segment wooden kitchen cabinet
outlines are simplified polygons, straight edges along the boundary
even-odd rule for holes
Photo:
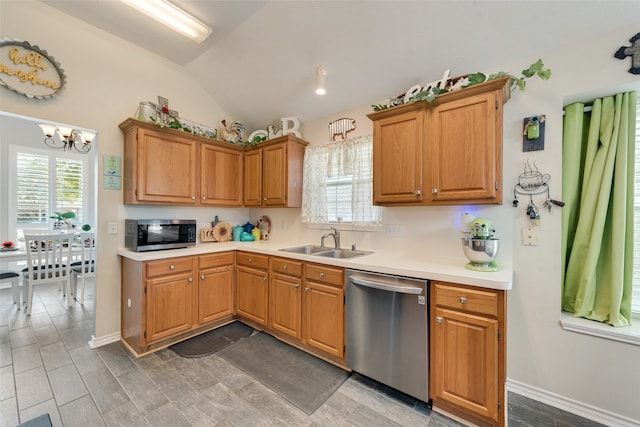
[[[419,101],[372,113],[367,116],[373,121],[373,190],[374,204],[395,206],[412,205],[496,204],[502,203],[502,107],[510,97],[509,78],[505,77],[440,95],[433,102]]]
[[[278,257],[272,257],[270,261],[269,318],[269,328],[290,336],[301,341],[302,337],[302,262]]]
[[[233,252],[225,252],[199,256],[198,264],[199,268],[198,295],[198,323],[202,325],[216,321],[234,315],[235,263],[235,257]]]
[[[304,270],[304,297],[303,302],[304,336],[303,341],[308,345],[343,360],[345,355],[345,331],[344,288],[345,272],[343,268],[311,263],[305,263]]]
[[[430,353],[430,390],[434,405],[481,425],[504,425],[505,385],[506,376],[505,361],[506,336],[505,325],[506,299],[503,291],[433,281],[431,285]]]
[[[242,206],[242,187],[243,148],[176,130],[159,127],[149,123],[133,119],[128,119],[119,125],[125,136],[123,171],[124,204],[170,205],[187,206],[214,206],[237,207]]]
[[[244,167],[244,205],[248,207],[258,206],[265,207],[300,207],[302,196],[302,175],[304,152],[307,142],[292,135],[287,135],[266,141],[246,151]]]
[[[268,256],[253,253],[243,252],[237,252],[236,257],[236,311],[238,315],[254,322],[259,325],[267,326],[268,320],[268,298],[269,294],[268,271],[269,260]]]

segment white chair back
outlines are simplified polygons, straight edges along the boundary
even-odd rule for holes
[[[84,304],[85,280],[87,278],[95,277],[95,233],[91,232],[82,232],[78,234],[80,241],[80,261],[77,261],[71,264],[71,274],[72,272],[71,282],[72,292],[75,299],[79,301],[82,305]],[[82,286],[80,299],[78,299],[77,290],[77,282],[79,277],[81,280],[81,286]]]
[[[39,284],[62,282],[65,284],[65,290],[69,306],[71,305],[70,300],[70,283],[69,278],[74,234],[66,234],[54,233],[52,234],[26,234],[25,239],[27,258],[27,267],[24,271],[23,279],[24,287],[23,292],[25,295],[24,301],[27,306],[26,313],[30,314],[31,310],[32,300],[33,286]]]

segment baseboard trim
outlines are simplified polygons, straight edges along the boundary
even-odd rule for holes
[[[523,396],[571,413],[590,420],[606,425],[612,425],[623,427],[632,427],[640,425],[640,421],[636,420],[574,400],[565,397],[560,395],[513,380],[508,379],[505,386],[506,392],[510,391]]]
[[[116,342],[120,341],[121,337],[120,331],[115,333],[96,338],[93,334],[91,339],[88,343],[91,348],[95,348],[99,347]]]

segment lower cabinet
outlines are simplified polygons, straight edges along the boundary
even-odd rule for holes
[[[140,262],[126,258],[122,258],[121,327],[121,335],[126,344],[139,354],[169,345],[205,330],[217,320],[233,317],[233,272],[234,252],[225,252],[199,257],[194,256],[173,258],[155,261]]]
[[[269,311],[269,328],[292,337],[298,340],[302,340],[302,261],[298,261],[275,257],[271,257],[270,270]]]
[[[345,338],[344,284],[345,272],[343,268],[309,263],[305,263],[305,270],[303,310],[304,314],[304,342],[308,345],[344,360],[345,352]]]
[[[506,301],[504,291],[487,289],[434,281],[431,288],[430,388],[434,406],[442,408],[480,425],[504,425],[505,347],[505,321]]]
[[[269,256],[245,252],[238,252],[236,255],[236,273],[237,277],[236,288],[236,312],[240,316],[255,322],[260,325],[267,326],[268,317],[268,274]]]

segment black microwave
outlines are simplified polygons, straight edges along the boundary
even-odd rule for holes
[[[181,248],[185,248],[191,246],[195,246],[196,240],[196,220],[131,220],[127,219],[125,222],[125,247],[132,251],[140,252],[158,250]]]

